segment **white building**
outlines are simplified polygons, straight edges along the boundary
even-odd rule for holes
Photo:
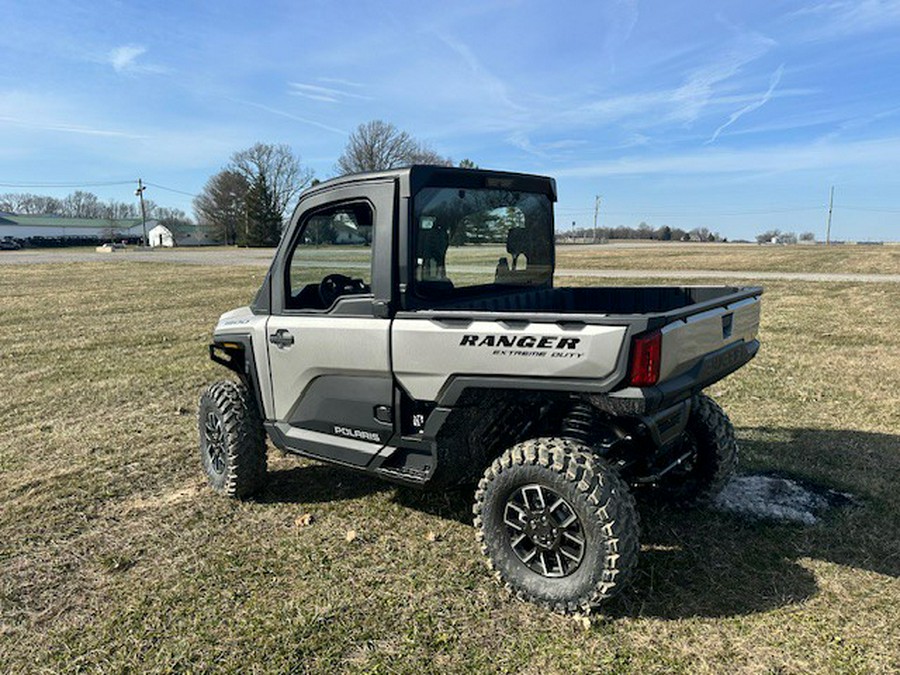
[[[160,224],[158,224],[148,231],[148,242],[149,246],[154,248],[159,247],[164,247],[169,248],[175,246],[175,238],[173,234],[168,228]]]

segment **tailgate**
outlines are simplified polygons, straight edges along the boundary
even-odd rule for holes
[[[733,303],[684,317],[661,328],[662,340],[659,380],[661,382],[682,374],[698,363],[700,359],[723,348],[741,341],[748,342],[755,339],[759,329],[760,307],[760,298],[758,296],[739,300]]]
[[[422,400],[436,400],[442,388],[452,377],[460,375],[485,377],[488,381],[500,378],[562,378],[601,382],[615,375],[625,343],[626,326],[591,325],[569,321],[540,323],[518,320],[469,320],[444,317],[426,318],[398,318],[393,321],[392,338],[392,358],[395,377],[412,397]]]

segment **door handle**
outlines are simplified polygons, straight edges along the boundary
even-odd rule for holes
[[[269,335],[269,342],[280,348],[287,348],[294,344],[294,337],[285,329],[279,329],[274,333]]]

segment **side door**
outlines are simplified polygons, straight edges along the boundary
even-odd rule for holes
[[[286,445],[297,452],[356,466],[367,466],[393,434],[392,411],[393,384],[390,359],[390,319],[378,315],[391,294],[394,181],[384,180],[344,186],[310,197],[302,203],[272,268],[272,312],[267,324],[267,344],[276,427]]]

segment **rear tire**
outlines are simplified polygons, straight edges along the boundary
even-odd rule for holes
[[[612,469],[585,446],[562,438],[543,438],[523,442],[507,450],[487,468],[476,490],[474,509],[476,534],[489,563],[509,590],[520,598],[563,613],[586,612],[620,592],[627,583],[636,564],[639,547],[639,533],[634,501],[626,485]]]
[[[245,385],[231,381],[220,381],[210,385],[201,395],[198,414],[201,463],[211,486],[215,491],[230,497],[245,498],[257,493],[265,483],[267,464],[267,455],[264,430],[254,401]]]
[[[732,424],[724,410],[711,398],[702,394],[694,398],[683,438],[684,447],[693,447],[693,456],[683,465],[665,475],[653,493],[659,500],[682,506],[697,506],[709,503],[719,494],[736,471],[738,460],[738,448]]]

